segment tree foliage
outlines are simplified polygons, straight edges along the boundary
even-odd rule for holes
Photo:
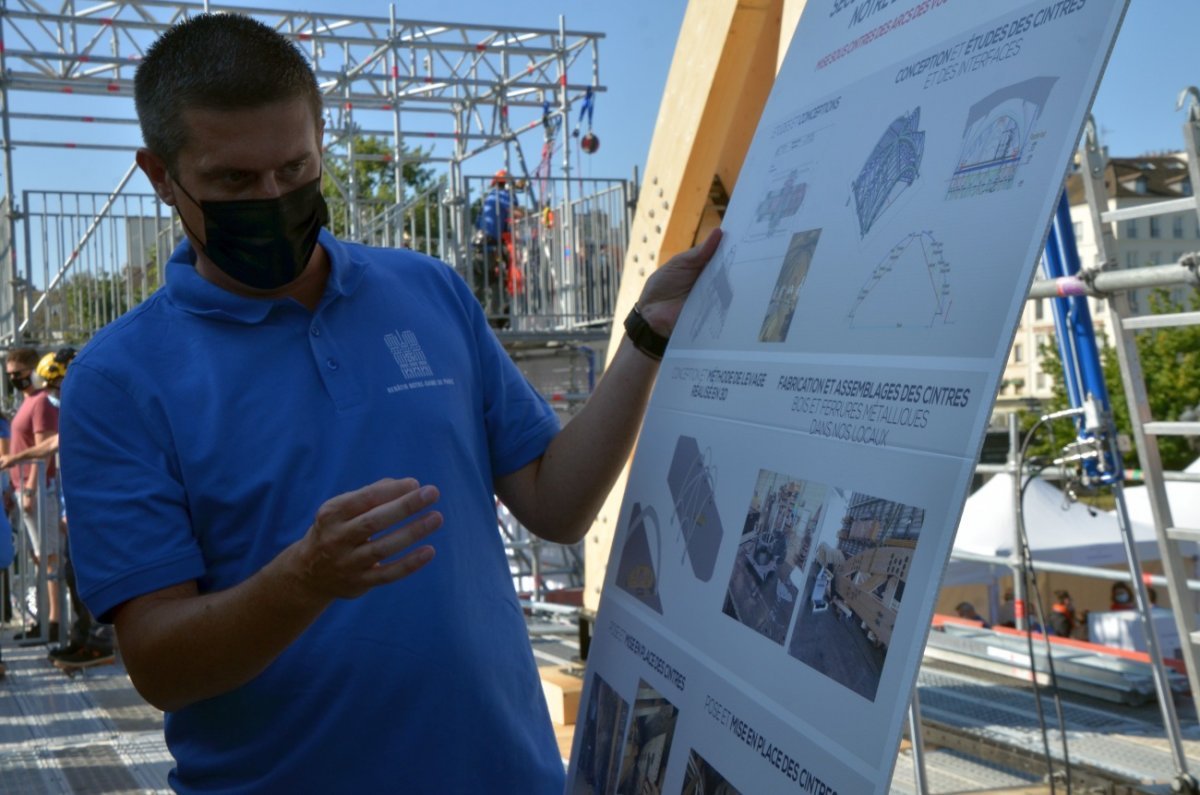
[[[348,237],[350,228],[350,207],[347,199],[352,174],[358,209],[357,223],[361,231],[377,214],[396,203],[396,184],[395,153],[388,140],[375,136],[354,136],[353,147],[356,157],[352,164],[348,158],[327,158],[323,189],[331,216],[330,229],[338,237]],[[400,174],[405,200],[419,203],[424,195],[436,182],[434,170],[420,161],[428,153],[418,148],[402,147],[401,152],[401,164]]]
[[[1200,326],[1193,325],[1138,331],[1135,337],[1143,372],[1151,417],[1156,421],[1176,421],[1194,416],[1200,409]],[[1116,348],[1103,338],[1101,351],[1103,372],[1118,433],[1132,439],[1132,425]],[[1041,407],[1047,413],[1069,407],[1059,350],[1055,344],[1047,344],[1039,350],[1041,367],[1052,379],[1053,396]],[[1197,437],[1159,436],[1158,444],[1164,470],[1181,470],[1197,458]],[[1071,420],[1059,420],[1030,447],[1031,454],[1042,456],[1058,456],[1063,444],[1075,438],[1076,432]],[[1153,314],[1200,310],[1200,292],[1193,291],[1185,305],[1173,300],[1165,289],[1151,293],[1149,304]],[[1136,448],[1124,454],[1126,467],[1140,467]],[[1038,419],[1031,414],[1023,418],[1022,424],[1026,431]]]

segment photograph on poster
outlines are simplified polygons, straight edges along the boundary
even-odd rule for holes
[[[853,491],[847,499],[835,488],[829,500],[817,550],[812,557],[800,610],[788,649],[792,656],[865,698],[874,701],[903,596],[908,573],[925,518],[925,509]]]
[[[785,174],[772,180],[765,194],[757,203],[754,213],[754,220],[747,235],[746,240],[756,240],[771,237],[787,230],[784,222],[796,215],[804,203],[809,185],[800,179],[800,173],[797,168],[787,169]]]
[[[795,233],[790,239],[788,248],[780,266],[779,274],[758,336],[761,342],[781,342],[785,340],[792,321],[801,288],[808,273],[821,233],[820,228]]]
[[[1053,77],[1038,77],[1008,86],[992,93],[970,108],[962,138],[962,149],[946,195],[947,200],[968,198],[1009,189],[1014,185],[1019,168],[1029,149],[1031,135],[1057,79]]]
[[[878,141],[852,184],[853,199],[861,237],[865,237],[883,212],[918,178],[924,153],[925,132],[917,128],[920,122],[920,107],[916,106],[913,110],[898,117],[891,123]]]
[[[691,436],[680,436],[677,441],[667,478],[674,505],[672,522],[678,524],[684,547],[684,556],[690,564],[693,575],[703,583],[711,580],[723,536],[723,530],[714,496],[716,470],[711,461],[711,450],[701,451],[698,441]]]
[[[624,746],[616,795],[644,795],[649,792],[661,793],[667,769],[667,764],[678,716],[678,709],[647,682],[641,680]]]
[[[847,316],[852,328],[927,328],[950,323],[950,310],[953,300],[950,284],[951,268],[944,256],[943,245],[928,229],[908,235],[897,243],[874,269],[860,290]]]
[[[693,749],[689,755],[682,789],[679,795],[741,795],[741,792],[732,785],[711,765]]]
[[[795,479],[787,475],[760,469],[746,517],[723,607],[724,613],[779,645],[783,645],[795,610],[798,595],[803,585],[804,566],[820,523],[827,487],[821,484]]]
[[[661,615],[663,610],[659,588],[659,575],[662,552],[661,533],[656,510],[651,506],[644,507],[636,501],[632,507],[625,539],[619,559],[615,581],[616,585]]]
[[[720,337],[730,308],[733,302],[733,291],[729,271],[737,256],[737,245],[731,244],[723,247],[715,259],[705,270],[706,281],[691,298],[689,303],[698,307],[689,330],[690,342],[705,339],[712,340]]]
[[[567,790],[573,795],[614,795],[621,770],[622,742],[630,708],[628,703],[598,674],[593,677],[590,695],[580,725],[584,732],[579,748],[573,785]]]

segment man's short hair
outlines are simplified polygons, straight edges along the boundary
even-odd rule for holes
[[[242,14],[201,14],[175,24],[153,43],[137,70],[134,83],[135,104],[146,148],[164,160],[169,170],[174,173],[180,151],[187,145],[188,131],[182,115],[187,109],[242,110],[298,98],[308,101],[316,123],[321,119],[323,103],[313,70],[298,47],[269,26]]]
[[[32,368],[36,367],[39,359],[39,354],[34,348],[15,348],[9,350],[6,355],[6,363],[18,363],[23,367]]]

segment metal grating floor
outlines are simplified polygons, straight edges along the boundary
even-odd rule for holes
[[[135,692],[121,664],[87,669],[71,679],[45,661],[46,647],[19,648],[7,640],[7,631],[3,640],[4,661],[9,673],[0,683],[0,791],[6,795],[114,795],[128,793],[170,793],[166,780],[172,763],[162,738],[162,714],[144,702]]]
[[[964,793],[982,789],[991,790],[1006,789],[1036,784],[1040,781],[1040,777],[1015,771],[1001,766],[972,759],[958,752],[945,749],[927,750],[925,756],[928,791],[932,793]],[[903,749],[898,756],[890,789],[891,795],[917,795],[911,749]]]

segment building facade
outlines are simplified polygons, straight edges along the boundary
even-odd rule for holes
[[[997,415],[1024,408],[1051,397],[1053,381],[1051,374],[1042,371],[1040,349],[1055,342],[1055,327],[1051,299],[1037,299],[1026,303],[1009,356],[997,401]],[[1152,217],[1123,221],[1112,225],[1116,248],[1116,268],[1127,269],[1176,262],[1184,256],[1200,250],[1200,219],[1195,211],[1184,211]],[[1105,186],[1109,196],[1107,210],[1114,210],[1177,199],[1194,195],[1185,154],[1178,153],[1131,158],[1109,158],[1105,170]],[[1082,266],[1088,268],[1100,265],[1082,180],[1077,172],[1068,177],[1067,188],[1076,242]],[[1098,336],[1107,333],[1107,308],[1103,300],[1092,299],[1090,307]],[[1149,312],[1149,290],[1139,290],[1129,295],[1135,312]],[[1188,287],[1175,287],[1171,292],[1175,301],[1186,302]]]

